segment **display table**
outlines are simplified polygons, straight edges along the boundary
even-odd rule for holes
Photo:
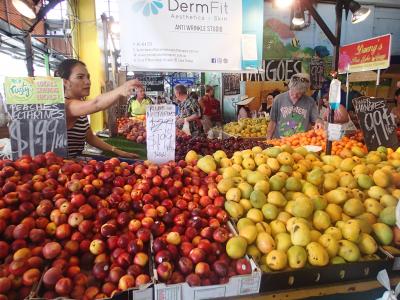
[[[379,282],[375,278],[375,280],[345,282],[338,284],[321,285],[319,286],[307,288],[273,292],[239,297],[223,298],[226,299],[255,300],[292,300],[297,299],[328,300],[352,300],[357,299],[370,300],[374,300],[381,297],[385,290]],[[400,275],[394,276],[392,273],[391,278],[391,283],[393,287],[400,282]]]
[[[146,146],[145,144],[141,144],[135,143],[126,139],[126,138],[119,136],[115,137],[102,139],[105,141],[105,142],[122,150],[128,152],[133,152],[139,155],[139,159],[144,160],[148,159],[147,158],[147,153]],[[115,156],[115,154],[108,152],[105,151],[104,154],[106,156]]]

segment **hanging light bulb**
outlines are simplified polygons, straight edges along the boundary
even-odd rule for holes
[[[301,4],[298,0],[296,3],[295,1],[294,12],[294,16],[292,20],[292,24],[296,26],[302,26],[305,24],[305,20],[304,9],[302,9]]]
[[[357,2],[352,0],[349,3],[349,8],[352,13],[352,24],[356,24],[361,22],[363,21],[370,15],[371,11],[369,8],[362,6]]]
[[[275,2],[274,3],[276,7],[280,9],[284,9],[290,7],[292,5],[294,0],[275,0]]]
[[[12,3],[16,10],[22,15],[30,19],[35,19],[36,17],[35,9],[33,3],[32,3],[27,0],[12,0]]]

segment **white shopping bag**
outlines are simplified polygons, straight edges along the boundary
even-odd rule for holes
[[[189,127],[189,122],[185,120],[184,124],[182,128],[182,131],[186,133],[187,135],[191,135],[190,126]]]
[[[378,273],[377,278],[377,280],[380,282],[383,287],[385,287],[387,291],[385,291],[381,298],[376,299],[379,300],[397,300],[397,296],[399,295],[400,291],[400,283],[397,284],[394,291],[392,289],[391,291],[390,280],[386,270],[382,270]]]

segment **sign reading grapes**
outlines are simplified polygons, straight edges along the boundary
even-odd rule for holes
[[[381,98],[364,97],[360,97],[353,100],[353,105],[357,114],[364,137],[365,142],[369,151],[376,150],[379,146],[383,146],[395,149],[400,145],[396,133],[396,123],[394,117],[390,112],[387,106],[386,100]]]
[[[6,77],[4,84],[6,99],[7,110],[11,117],[11,122],[9,125],[9,131],[11,142],[12,154],[13,160],[25,154],[33,156],[50,151],[54,152],[58,155],[63,156],[67,156],[67,133],[66,124],[65,105],[62,78],[40,77]]]

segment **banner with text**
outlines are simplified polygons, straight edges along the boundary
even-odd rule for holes
[[[251,1],[262,2],[261,0],[239,0],[221,1],[197,0],[188,2],[181,0],[120,0],[121,46],[121,56],[122,64],[134,70],[191,70],[214,71],[236,71],[241,70],[242,60],[242,39],[243,27],[242,16],[243,2]],[[254,34],[248,41],[246,58],[252,61],[257,61],[259,54],[257,49],[262,47],[262,41]],[[254,33],[247,30],[245,34]]]
[[[389,68],[390,63],[391,49],[391,34],[385,35],[370,39],[347,45],[340,47],[339,58],[339,73],[341,74],[349,72],[359,72]]]
[[[54,152],[58,155],[63,156],[67,156],[67,134],[63,83],[61,78],[45,77],[5,77],[4,87],[7,109],[11,117],[11,122],[9,128],[13,160],[25,154],[33,156],[50,151]]]

